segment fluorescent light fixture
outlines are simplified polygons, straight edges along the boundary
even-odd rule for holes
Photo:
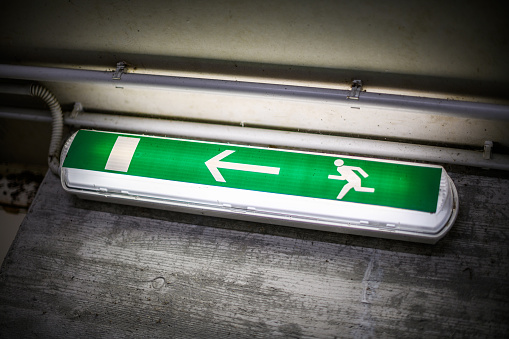
[[[61,178],[64,189],[83,198],[187,212],[321,230],[429,243],[434,243],[444,236],[454,223],[458,209],[458,199],[455,187],[445,170],[439,166],[347,156],[258,147],[212,142],[85,130],[79,130],[67,141],[62,151],[61,162]]]

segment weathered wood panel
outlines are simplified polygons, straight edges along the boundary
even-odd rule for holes
[[[287,337],[455,337],[474,336],[507,337],[509,330],[509,179],[463,173],[450,173],[461,195],[459,218],[450,233],[435,246],[321,232],[85,201],[66,194],[55,176],[47,175],[8,255],[0,272],[0,337],[36,336],[47,337]]]

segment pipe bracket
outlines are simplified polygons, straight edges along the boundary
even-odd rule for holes
[[[363,87],[362,82],[362,80],[354,80],[350,91],[348,95],[347,94],[347,99],[359,100],[357,99],[359,99],[360,91],[361,93]]]
[[[115,80],[121,80],[121,78],[122,74],[126,73],[125,71],[127,67],[127,63],[123,61],[117,62],[116,69],[113,74],[112,79]]]
[[[70,114],[70,118],[77,118],[79,114],[83,112],[83,107],[81,103],[79,102],[75,102],[72,110]]]
[[[485,141],[484,146],[483,157],[484,158],[482,159],[489,160],[492,158],[492,154],[493,142],[491,141]]]

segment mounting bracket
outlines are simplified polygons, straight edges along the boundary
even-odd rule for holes
[[[361,93],[363,87],[362,82],[361,80],[354,80],[350,91],[348,95],[347,94],[347,99],[359,100],[357,99],[359,99],[360,91]]]
[[[121,76],[125,73],[125,69],[127,68],[127,63],[123,61],[119,62],[118,62],[116,66],[116,69],[113,74],[112,79],[115,80],[121,80]]]
[[[484,159],[488,160],[491,159],[492,155],[493,142],[491,141],[485,141],[484,145],[483,158]]]

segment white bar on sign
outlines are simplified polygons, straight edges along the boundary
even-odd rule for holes
[[[112,149],[106,164],[105,169],[110,170],[122,172],[127,172],[129,168],[131,161],[140,139],[128,137],[118,136],[118,137]]]

